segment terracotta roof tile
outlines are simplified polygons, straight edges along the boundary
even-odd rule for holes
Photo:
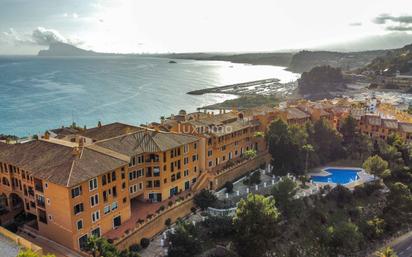
[[[35,140],[27,143],[10,145],[0,144],[0,161],[14,165],[29,172],[35,177],[49,181],[53,183],[68,187],[76,185],[87,180],[128,164],[129,163],[113,156],[96,151],[87,147],[80,148],[76,155],[73,147],[52,142],[40,140]]]
[[[151,153],[164,151],[168,150],[190,143],[195,142],[199,140],[199,138],[191,135],[183,134],[179,134],[164,132],[149,130],[143,130],[114,138],[97,142],[96,144],[103,147],[120,153],[129,156],[134,156],[141,153],[146,152]]]

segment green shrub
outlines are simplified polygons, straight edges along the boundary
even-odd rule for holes
[[[194,202],[196,205],[197,206],[203,210],[204,210],[209,207],[213,206],[213,204],[217,201],[217,197],[210,191],[209,190],[203,189],[194,197]]]
[[[227,181],[224,186],[226,190],[226,193],[231,193],[233,192],[233,188],[234,186],[232,182],[231,181]]]
[[[150,244],[150,240],[147,238],[142,238],[140,242],[141,247],[143,248],[147,248]]]
[[[172,223],[172,220],[169,218],[165,220],[165,225],[168,227],[170,227]]]
[[[139,244],[133,244],[129,246],[129,251],[132,252],[137,252],[141,249],[140,248]]]

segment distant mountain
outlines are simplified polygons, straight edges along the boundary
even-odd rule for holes
[[[256,65],[267,65],[284,66],[288,66],[291,60],[294,53],[288,52],[263,52],[261,53],[205,53],[179,53],[173,54],[159,55],[160,57],[164,57],[176,59],[187,59],[202,60],[206,60],[227,61],[235,63],[246,63]]]
[[[288,69],[297,72],[303,72],[308,71],[317,66],[323,66],[328,65],[328,66],[341,68],[343,70],[350,70],[357,69],[363,67],[369,63],[374,59],[387,53],[387,50],[377,50],[375,51],[353,52],[342,52],[320,51],[301,51],[293,55],[292,59],[288,66]]]
[[[401,48],[389,51],[383,56],[378,57],[372,60],[370,64],[359,70],[362,71],[367,71],[372,72],[376,74],[380,74],[381,72],[386,75],[394,75],[398,71],[401,73],[412,73],[412,43]]]
[[[389,34],[368,36],[355,40],[348,41],[334,44],[330,44],[317,47],[311,50],[316,50],[346,52],[368,51],[375,50],[396,49],[412,43],[412,34],[404,32],[394,32]]]
[[[56,56],[54,57],[63,56],[71,56],[75,57],[84,56],[112,56],[117,54],[102,53],[94,52],[95,51],[81,49],[72,45],[64,43],[57,42],[57,43],[50,44],[49,49],[45,50],[40,50],[38,54],[38,56]]]

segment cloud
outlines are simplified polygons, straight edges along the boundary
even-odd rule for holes
[[[412,16],[408,15],[397,16],[393,16],[388,14],[381,14],[373,19],[373,22],[376,24],[387,24],[388,21],[393,22],[398,22],[406,24],[411,24],[412,22]]]
[[[38,44],[39,45],[49,45],[53,43],[61,42],[63,43],[67,43],[67,41],[57,30],[42,28],[44,27],[37,27],[32,33],[31,37],[34,43]]]
[[[349,23],[349,26],[362,26],[362,22],[352,22],[354,23]]]
[[[385,28],[386,30],[391,31],[412,31],[412,26],[404,26],[401,25],[397,26],[389,26]]]
[[[64,17],[77,19],[79,16],[76,12],[72,12],[74,13],[64,13],[63,15]]]
[[[0,34],[0,42],[17,45],[30,45],[47,46],[51,44],[60,42],[61,43],[65,43],[73,45],[80,45],[85,43],[77,38],[66,38],[60,34],[57,30],[44,28],[45,27],[39,27],[34,29],[31,34],[22,34],[11,28],[7,31]]]

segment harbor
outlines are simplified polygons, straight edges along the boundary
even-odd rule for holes
[[[227,85],[223,86],[207,88],[188,92],[187,94],[194,95],[200,95],[212,93],[221,94],[229,94],[241,96],[250,95],[275,95],[279,97],[284,97],[291,94],[297,87],[297,81],[290,82],[286,83],[281,83],[279,79],[275,78],[271,78],[269,79],[259,80],[241,83]]]

